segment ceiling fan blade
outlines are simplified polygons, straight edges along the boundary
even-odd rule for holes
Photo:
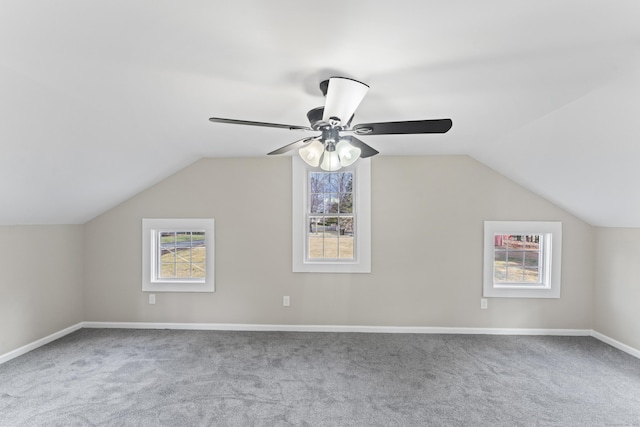
[[[312,130],[310,127],[306,126],[289,125],[264,122],[251,121],[232,119],[212,117],[208,119],[212,122],[232,124],[245,125],[265,127],[280,128],[292,130]]]
[[[351,131],[359,135],[373,135],[396,134],[416,134],[445,133],[452,128],[452,119],[437,119],[435,120],[428,120],[406,121],[392,122],[366,123],[355,125]]]
[[[366,94],[370,86],[356,80],[340,77],[333,77],[329,79],[323,116],[323,121],[328,123],[331,118],[339,118],[343,126],[350,120],[358,106]]]
[[[360,148],[361,152],[360,157],[365,158],[373,156],[379,153],[379,152],[362,141],[352,136],[344,136],[340,139],[346,139],[351,145],[355,147]]]
[[[312,141],[319,138],[317,135],[316,137],[304,138],[284,146],[278,149],[268,153],[268,155],[276,155],[285,153],[292,150],[301,148]]]

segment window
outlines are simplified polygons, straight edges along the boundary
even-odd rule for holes
[[[143,282],[142,286],[143,291],[166,292],[214,292],[214,252],[214,219],[143,219]]]
[[[559,222],[486,221],[485,221],[484,226],[484,277],[483,296],[491,297],[560,298],[562,224]]]
[[[311,168],[294,155],[293,160],[293,272],[304,272],[368,273],[371,269],[370,252],[370,159],[361,159],[353,165],[335,172],[327,172]]]
[[[192,231],[160,230],[156,232],[156,247],[158,251],[158,260],[154,282],[181,280],[186,281],[203,282],[205,277],[206,267],[206,257],[205,234],[204,230]]]
[[[309,229],[307,235],[306,248],[308,260],[354,259],[354,238],[353,181],[354,171],[320,172],[308,171],[308,182],[307,207],[306,211]]]

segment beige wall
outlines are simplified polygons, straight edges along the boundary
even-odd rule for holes
[[[4,354],[73,325],[82,321],[82,235],[83,227],[79,225],[57,225],[53,226],[0,226],[1,243],[0,248],[0,277],[0,355]]]
[[[357,325],[481,327],[516,328],[591,328],[593,299],[594,228],[466,156],[390,157],[378,156],[372,159],[372,274],[316,274],[291,272],[291,159],[287,157],[238,159],[203,159],[91,221],[84,226],[84,321],[116,321]],[[482,284],[482,237],[484,220],[559,220],[563,222],[562,299],[490,299],[488,310],[479,310]],[[145,217],[211,217],[216,219],[216,292],[192,294],[157,293],[157,305],[148,305],[147,295],[141,292],[141,219]],[[291,308],[282,307],[282,295],[291,295]]]
[[[640,229],[618,228],[596,228],[595,252],[597,261],[595,271],[594,330],[639,350],[640,347]]]

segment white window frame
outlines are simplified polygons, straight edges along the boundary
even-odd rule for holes
[[[562,223],[557,221],[484,221],[484,260],[483,283],[483,297],[522,298],[560,298],[561,290],[561,264],[562,242]],[[513,235],[543,235],[541,282],[529,285],[494,282],[494,238],[496,234]]]
[[[214,279],[214,219],[187,219],[143,218],[142,223],[142,292],[214,292],[215,288]],[[158,234],[165,231],[188,232],[200,232],[204,231],[206,252],[205,277],[188,279],[167,279],[158,277],[159,265],[159,243]]]
[[[297,156],[292,156],[292,170],[293,240],[292,244],[293,254],[293,272],[336,273],[371,273],[371,168],[370,159],[360,159],[349,167],[340,170],[349,170],[354,172],[354,259],[309,259],[307,253],[307,212],[309,171],[320,171],[320,169],[311,168]]]

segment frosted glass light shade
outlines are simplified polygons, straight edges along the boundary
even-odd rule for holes
[[[340,160],[337,151],[325,151],[322,161],[320,166],[322,170],[329,171],[338,171],[341,167]]]
[[[369,88],[366,84],[351,79],[339,77],[331,77],[329,81],[323,115],[323,121],[328,122],[331,117],[336,117],[340,119],[343,126],[347,124],[353,115],[356,109],[366,94]]]
[[[348,166],[352,164],[359,158],[361,153],[361,149],[350,144],[345,140],[340,140],[336,146],[336,151],[339,157],[341,166],[344,167]]]
[[[299,150],[299,154],[303,160],[309,165],[313,167],[317,167],[320,163],[321,157],[324,150],[323,144],[317,140],[315,140],[304,147]]]

